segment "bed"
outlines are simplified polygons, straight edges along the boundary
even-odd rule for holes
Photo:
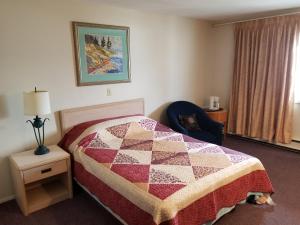
[[[244,201],[250,195],[268,195],[273,193],[272,185],[262,164],[257,158],[226,148],[194,139],[176,132],[152,119],[144,117],[144,102],[142,98],[133,100],[65,110],[61,111],[62,132],[64,136],[59,145],[72,154],[73,162],[73,178],[90,194],[124,224],[133,225],[190,225],[211,224],[225,213],[230,211],[237,204]]]

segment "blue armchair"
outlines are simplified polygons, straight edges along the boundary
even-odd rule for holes
[[[192,137],[196,139],[212,143],[219,145],[222,145],[223,133],[223,124],[210,119],[206,112],[201,108],[195,104],[185,101],[178,101],[170,104],[167,109],[167,115],[169,122],[171,128],[176,131]],[[179,119],[179,115],[191,115],[196,114],[197,121],[201,130],[188,130],[181,125]]]

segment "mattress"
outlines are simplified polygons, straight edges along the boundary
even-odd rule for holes
[[[103,120],[93,121],[76,126],[66,134],[60,145],[71,153],[74,159],[73,168],[73,175],[79,183],[83,186],[125,224],[132,225],[197,225],[207,223],[216,219],[220,209],[231,207],[245,199],[250,192],[273,193],[272,185],[262,164],[257,158],[223,147],[197,140],[173,131],[154,120],[143,116],[136,115],[132,116]]]

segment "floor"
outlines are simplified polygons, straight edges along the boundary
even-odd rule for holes
[[[227,137],[224,144],[227,147],[238,150],[257,157],[262,161],[268,172],[276,192],[272,197],[277,204],[276,206],[260,206],[247,204],[238,206],[234,211],[226,215],[217,222],[216,225],[300,225],[300,153],[291,152],[263,144],[232,137]],[[103,208],[93,199],[81,190],[75,190],[75,197],[71,200],[67,200],[32,214],[26,217],[22,215],[15,201],[10,201],[0,205],[0,225],[122,225],[114,217]]]

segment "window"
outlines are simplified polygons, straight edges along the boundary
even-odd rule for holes
[[[296,44],[296,51],[294,53],[295,58],[294,65],[294,78],[295,84],[294,95],[294,99],[295,103],[300,103],[300,36],[299,39]]]

